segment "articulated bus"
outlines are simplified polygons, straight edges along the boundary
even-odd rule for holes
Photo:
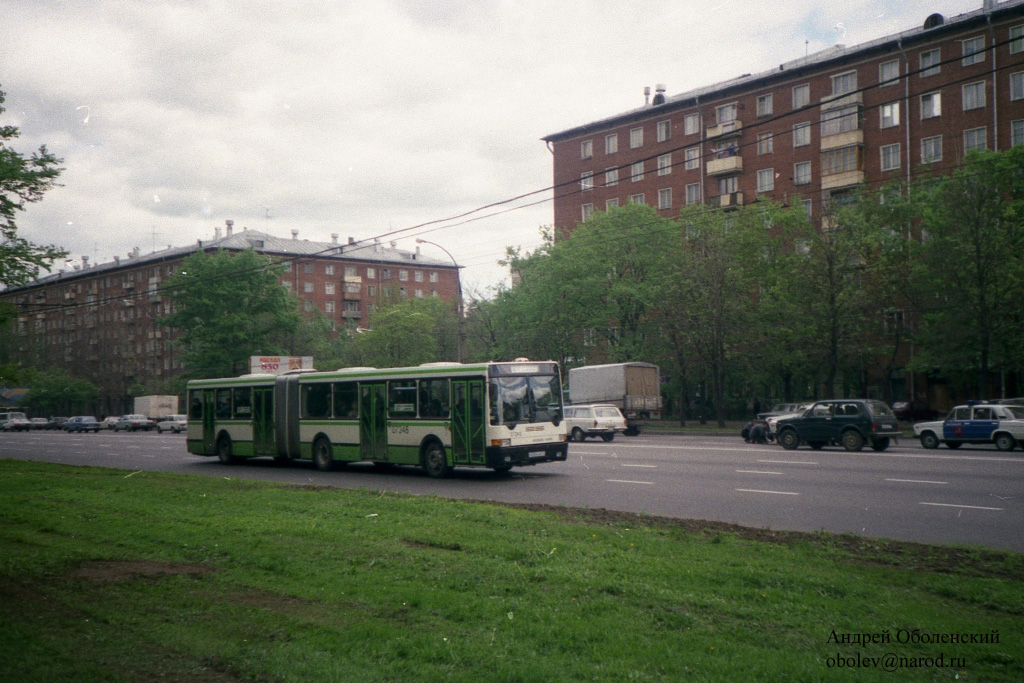
[[[429,363],[414,367],[383,369],[356,367],[327,372],[299,371],[279,375],[253,374],[234,378],[193,380],[188,383],[189,417],[187,439],[189,453],[217,457],[227,465],[248,457],[271,456],[279,460],[310,460],[323,472],[354,461],[420,466],[432,477],[445,477],[453,467],[487,467],[503,473],[514,467],[566,460],[568,447],[562,408],[561,380],[557,363],[518,359],[514,362],[460,363]]]

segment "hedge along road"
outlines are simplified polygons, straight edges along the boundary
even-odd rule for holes
[[[654,435],[570,444],[569,461],[515,469],[505,476],[489,470],[456,469],[450,479],[431,480],[418,468],[397,468],[382,472],[365,462],[331,473],[318,472],[309,462],[280,465],[266,457],[228,466],[186,452],[184,435],[137,433],[68,434],[57,432],[0,433],[0,457],[113,468],[254,479],[284,483],[369,489],[467,499],[613,510],[684,519],[708,520],[776,530],[825,531],[930,543],[961,544],[1024,551],[1024,451],[1001,452],[986,448],[926,451],[910,438],[880,454],[868,449],[854,454],[838,448],[785,450],[778,446],[746,444],[737,436]]]

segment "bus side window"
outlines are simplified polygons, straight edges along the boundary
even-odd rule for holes
[[[331,385],[327,383],[302,384],[302,417],[307,418],[325,418],[330,417],[331,403]]]
[[[234,417],[240,419],[249,419],[252,414],[252,389],[249,387],[240,387],[234,389],[233,397],[234,403]]]
[[[232,390],[228,388],[225,388],[216,390],[216,400],[215,417],[218,419],[230,419],[232,415],[232,399],[231,394]]]
[[[420,381],[420,417],[427,418],[446,418],[450,416],[450,392],[448,379],[428,379]]]
[[[344,382],[334,384],[333,396],[334,402],[334,417],[341,419],[358,417],[358,385],[354,382]]]
[[[190,419],[201,420],[203,416],[203,407],[201,391],[192,391],[190,398],[190,413],[189,415]]]
[[[416,380],[395,380],[388,382],[388,413],[390,417],[410,418],[417,415],[417,393]]]

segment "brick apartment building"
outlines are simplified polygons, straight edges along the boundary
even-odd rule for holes
[[[816,221],[822,219],[829,202],[892,178],[914,179],[923,166],[943,173],[959,163],[967,150],[978,148],[997,150],[1024,143],[1024,1],[997,2],[987,0],[981,9],[950,18],[934,13],[920,27],[851,47],[838,46],[762,71],[667,97],[663,85],[645,106],[544,137],[553,155],[555,193],[554,220],[557,229],[570,230],[593,213],[629,202],[649,204],[666,216],[675,216],[683,205],[701,203],[726,208],[769,198],[788,205],[799,201]]]
[[[251,249],[282,262],[288,269],[281,284],[296,293],[303,313],[322,312],[337,325],[355,322],[365,326],[377,300],[389,294],[404,297],[438,297],[455,303],[459,289],[459,267],[450,260],[429,257],[420,253],[401,250],[379,243],[346,243],[300,240],[295,230],[289,240],[253,230],[233,231],[229,220],[224,236],[218,228],[214,239],[143,255],[137,249],[108,263],[91,264],[84,257],[82,266],[43,277],[29,285],[0,292],[0,300],[15,305],[14,336],[5,344],[15,360],[30,366],[62,369],[97,384],[102,395],[96,413],[119,414],[128,409],[129,388],[138,383],[150,383],[175,376],[183,369],[169,333],[159,320],[172,309],[170,301],[157,290],[179,268],[185,258],[198,251],[239,251]]]

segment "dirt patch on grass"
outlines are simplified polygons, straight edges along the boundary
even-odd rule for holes
[[[141,578],[152,579],[168,576],[183,575],[196,576],[213,573],[214,569],[208,566],[182,563],[170,563],[146,561],[91,561],[80,566],[70,573],[71,577],[100,583],[124,581]]]
[[[708,538],[726,534],[739,539],[790,546],[803,545],[834,549],[845,555],[847,561],[854,563],[905,568],[919,571],[1024,581],[1024,558],[1014,553],[995,550],[949,547],[844,534],[772,530],[713,521],[669,518],[603,509],[575,508],[541,504],[506,503],[494,501],[473,501],[481,503],[519,509],[551,512],[573,521],[604,526],[632,526],[675,530]]]

